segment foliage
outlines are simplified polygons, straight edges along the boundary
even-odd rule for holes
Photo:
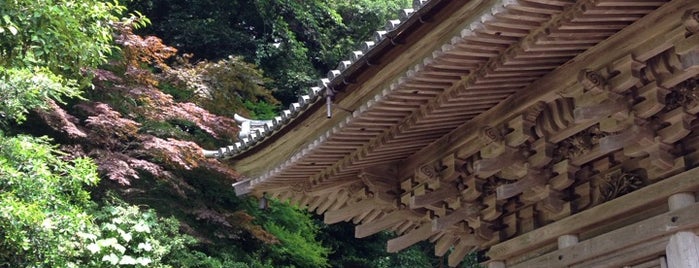
[[[85,264],[91,267],[107,267],[122,266],[145,267],[171,267],[163,264],[168,255],[177,254],[180,250],[185,250],[187,245],[195,242],[193,238],[179,233],[179,222],[173,218],[160,218],[151,210],[142,210],[135,206],[130,206],[117,199],[113,199],[110,204],[103,205],[98,212],[93,213],[97,227],[93,233],[83,233],[79,235],[86,245],[85,250],[90,251]]]
[[[31,69],[27,68],[6,68],[0,65],[0,117],[4,117],[4,119],[12,119],[19,122],[24,121],[28,112],[33,109],[40,108],[47,108],[47,102],[48,98],[60,100],[63,96],[72,97],[77,97],[79,93],[74,80],[67,80],[62,77],[51,72],[46,68],[35,67]]]
[[[75,260],[80,254],[80,241],[75,238],[74,234],[87,231],[86,226],[90,224],[90,219],[83,209],[90,206],[89,194],[83,187],[94,184],[98,181],[94,163],[84,158],[77,158],[68,163],[60,159],[54,147],[49,145],[47,139],[39,139],[26,136],[8,137],[0,136],[0,219],[0,265],[13,267],[48,266],[68,267],[76,264]]]
[[[0,24],[0,65],[21,68],[44,67],[57,76],[65,76],[69,78],[80,78],[83,70],[103,63],[106,55],[112,51],[112,32],[109,25],[119,21],[119,17],[125,8],[117,3],[95,0],[59,0],[55,1],[41,0],[9,0],[0,3],[0,13],[2,17]]]
[[[269,81],[255,65],[245,62],[241,57],[231,57],[214,62],[202,61],[192,65],[186,58],[181,58],[180,63],[177,67],[170,70],[165,74],[170,90],[181,96],[186,95],[188,100],[215,114],[231,117],[236,113],[253,114],[245,109],[256,110],[263,115],[267,115],[273,112],[278,102],[264,86]],[[181,88],[192,92],[184,95],[181,90],[175,90]]]
[[[315,0],[307,1],[285,0],[280,1],[262,0],[238,0],[221,2],[202,0],[184,2],[171,0],[149,0],[145,1],[134,1],[129,4],[132,9],[141,10],[154,21],[153,26],[142,31],[164,37],[166,42],[172,44],[187,53],[193,53],[195,57],[214,61],[226,58],[232,53],[242,56],[248,62],[253,62],[273,81],[266,84],[275,91],[273,95],[285,105],[296,100],[298,92],[316,83],[317,78],[323,76],[341,60],[345,59],[351,50],[357,48],[359,43],[370,39],[373,32],[380,27],[389,19],[395,18],[399,9],[409,7],[411,3],[407,0],[363,0],[351,1],[337,0],[325,1]]]
[[[286,203],[281,203],[277,201],[271,200],[268,208],[262,211],[256,210],[255,216],[269,232],[279,239],[281,243],[271,245],[269,254],[273,257],[273,263],[275,267],[329,267],[328,259],[329,249],[323,245],[318,239],[319,227],[313,220],[308,213],[297,208],[295,208]]]
[[[269,103],[265,101],[253,102],[246,99],[243,104],[246,109],[247,109],[249,113],[249,117],[253,119],[271,119],[275,117],[278,113],[276,105]]]

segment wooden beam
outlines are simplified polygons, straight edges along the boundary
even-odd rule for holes
[[[410,201],[410,208],[419,208],[427,206],[443,200],[448,197],[452,197],[457,195],[460,192],[457,187],[447,184],[445,184],[437,190],[423,194],[424,195],[411,196]]]
[[[674,211],[669,212],[644,220],[578,243],[574,245],[551,252],[537,258],[511,266],[512,267],[565,267],[607,255],[619,250],[643,243],[647,241],[653,241],[663,237],[667,237],[677,231],[691,229],[699,227],[699,203]],[[637,256],[639,259],[647,256]]]
[[[432,235],[436,233],[434,230],[433,232],[431,224],[423,224],[418,228],[413,230],[404,235],[392,239],[388,241],[387,246],[387,251],[390,253],[394,253],[404,249],[414,244],[427,239]]]
[[[397,210],[386,215],[374,221],[366,223],[356,226],[355,231],[355,238],[363,238],[374,234],[387,229],[403,221],[416,217],[416,213],[410,210]]]
[[[669,237],[659,237],[659,238],[651,240],[632,246],[620,249],[609,254],[573,265],[569,266],[571,268],[605,267],[624,267],[628,264],[645,258],[661,256],[669,240]]]
[[[480,210],[485,206],[470,203],[466,203],[460,208],[455,210],[451,213],[443,217],[436,218],[432,220],[432,227],[434,231],[443,230],[457,223],[470,217],[477,216],[480,212]]]
[[[458,244],[455,246],[453,251],[449,254],[448,259],[448,265],[451,267],[456,267],[464,258],[471,250],[474,247],[472,242],[467,239],[463,240],[460,240]]]
[[[543,246],[549,243],[553,243],[559,236],[574,233],[579,233],[610,220],[639,212],[650,206],[663,202],[672,194],[689,191],[693,191],[699,188],[699,167],[666,179],[610,201],[537,229],[491,247],[487,254],[493,260],[504,260],[523,253],[531,249]]]
[[[332,224],[347,220],[352,218],[362,213],[375,207],[376,205],[376,200],[372,199],[366,199],[361,201],[354,204],[350,204],[346,205],[342,208],[335,210],[329,211],[324,214],[324,223],[328,224]]]

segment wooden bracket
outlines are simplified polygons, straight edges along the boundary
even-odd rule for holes
[[[440,188],[430,192],[420,195],[415,195],[411,196],[409,204],[410,208],[419,208],[427,206],[443,200],[447,197],[459,195],[460,191],[456,185],[448,184],[444,184]]]
[[[549,180],[549,184],[556,190],[561,191],[567,188],[572,185],[575,181],[575,174],[579,169],[579,167],[572,165],[569,160],[563,160],[553,165],[552,169],[554,173],[554,177]]]
[[[531,148],[535,153],[528,157],[528,163],[531,168],[542,168],[550,163],[553,157],[553,153],[554,145],[543,138],[537,140],[532,143]]]
[[[543,206],[543,207],[552,212],[556,213],[561,211],[565,202],[562,199],[564,195],[560,191],[553,189],[550,184],[545,186],[536,186],[524,192],[524,193],[521,199],[527,203],[533,203],[540,202]]]
[[[482,186],[485,182],[484,180],[474,175],[468,177],[463,179],[463,184],[465,188],[462,192],[461,196],[464,200],[468,202],[472,202],[478,199],[482,194]]]
[[[488,241],[493,239],[495,231],[491,228],[493,224],[485,220],[481,217],[471,217],[466,220],[470,228],[473,229],[473,233],[479,238]]]
[[[497,219],[501,214],[502,216],[502,206],[498,200],[497,200],[495,195],[489,195],[484,198],[483,203],[483,204],[487,207],[482,210],[482,219],[486,220],[487,221],[493,221]]]
[[[667,89],[659,86],[655,83],[649,83],[636,91],[638,95],[643,98],[643,101],[633,106],[634,115],[640,118],[645,119],[649,118],[659,112],[665,107],[666,103],[666,96],[671,92]]]
[[[699,10],[693,9],[691,9],[686,11],[683,15],[683,23],[688,33],[694,34],[698,34],[699,32]]]
[[[529,169],[526,175],[517,181],[513,183],[501,185],[496,188],[496,192],[497,200],[504,200],[515,196],[533,187],[538,186],[544,185],[548,180],[549,176],[542,172],[537,170]]]
[[[525,161],[525,158],[519,150],[515,148],[509,147],[504,147],[502,153],[492,158],[485,158],[474,162],[474,170],[477,175],[484,178],[491,176],[498,172],[504,168],[509,167],[513,165],[523,165]]]
[[[658,130],[658,135],[661,142],[668,144],[672,144],[687,136],[691,131],[691,124],[694,119],[696,119],[696,116],[688,113],[684,110],[684,107],[679,107],[664,114],[659,118],[665,123],[670,125],[662,129]]]
[[[643,143],[645,144],[653,140],[654,134],[652,130],[647,126],[632,125],[632,126],[623,132],[619,134],[615,135],[607,136],[599,140],[599,147],[602,152],[611,152],[625,147],[635,143]],[[629,155],[632,156],[640,156],[638,155]]]
[[[612,91],[617,93],[621,93],[626,91],[636,84],[640,81],[640,70],[647,65],[643,62],[636,60],[632,54],[629,54],[621,58],[614,61],[609,68],[612,73],[618,73],[608,80],[609,86]]]
[[[434,231],[444,230],[457,223],[470,217],[477,216],[484,207],[477,203],[466,203],[460,208],[455,210],[449,214],[443,217],[439,217],[432,220],[432,227]]]

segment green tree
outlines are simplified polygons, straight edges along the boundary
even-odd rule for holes
[[[273,81],[267,86],[275,91],[273,95],[285,105],[296,100],[298,93],[315,84],[318,77],[324,77],[328,70],[332,69],[362,42],[371,39],[373,32],[385,24],[387,20],[396,18],[399,10],[410,6],[410,0],[358,0],[354,1],[336,0],[325,1],[315,0],[306,1],[290,0],[244,0],[224,1],[198,0],[185,2],[173,0],[149,0],[145,1],[134,1],[129,4],[132,9],[141,10],[154,22],[152,26],[141,31],[162,36],[166,42],[187,53],[193,53],[196,59],[204,58],[213,61],[226,58],[230,55],[241,55],[245,61],[254,63]]]
[[[81,254],[82,243],[74,234],[89,233],[90,219],[84,209],[91,206],[88,192],[83,187],[96,184],[98,180],[95,165],[89,159],[79,158],[66,162],[58,157],[59,152],[44,139],[33,138],[28,136],[6,137],[0,136],[0,266],[11,267],[66,267],[78,265],[77,259]]]
[[[84,68],[95,67],[103,62],[114,47],[111,42],[112,38],[111,24],[118,23],[121,13],[126,9],[117,3],[97,0],[76,1],[72,0],[9,0],[0,2],[0,13],[2,17],[0,24],[0,65],[21,69],[25,68],[44,67],[57,76],[63,76],[69,79],[76,79],[82,77]],[[89,82],[89,79],[81,79],[82,82]]]

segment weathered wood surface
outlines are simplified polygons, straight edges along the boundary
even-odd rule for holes
[[[621,257],[617,253],[633,246],[640,245],[647,247],[655,244],[659,241],[668,241],[669,237],[678,231],[689,230],[699,227],[699,203],[678,210],[665,213],[651,218],[578,243],[574,245],[541,256],[528,261],[508,266],[509,267],[566,267],[570,266],[591,267],[590,263],[600,259],[606,259],[605,255],[614,254],[617,262],[631,262],[651,256],[662,255],[663,248],[655,248],[653,252],[644,252],[643,255],[637,254],[627,254]],[[611,263],[604,266],[613,267]]]

